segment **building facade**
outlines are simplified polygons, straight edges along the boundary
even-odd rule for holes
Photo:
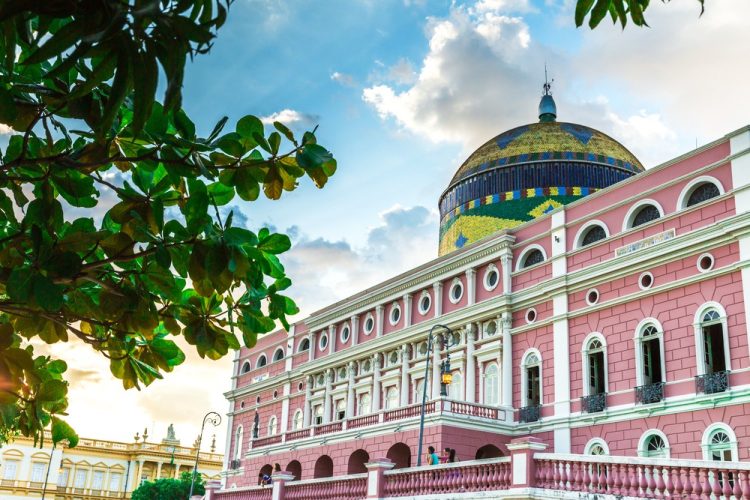
[[[145,435],[131,443],[81,438],[75,449],[59,446],[53,450],[50,443],[41,448],[35,447],[32,440],[21,437],[0,449],[0,499],[40,498],[44,489],[46,498],[61,500],[94,500],[106,498],[130,498],[132,492],[143,482],[163,478],[176,478],[184,471],[192,471],[195,463],[196,447],[181,446],[178,439],[165,439],[160,443],[148,443]],[[198,472],[205,480],[219,480],[224,456],[213,452],[200,452]],[[47,435],[45,442],[52,443]]]
[[[365,473],[367,463],[385,456],[399,469],[416,466],[422,397],[424,393],[424,447],[454,448],[460,461],[494,459],[507,455],[510,441],[530,437],[554,454],[680,459],[736,462],[750,459],[750,333],[746,323],[750,284],[750,126],[646,171],[627,149],[606,135],[584,126],[556,122],[554,103],[546,90],[540,108],[540,123],[512,129],[487,143],[466,161],[441,197],[440,258],[318,311],[289,329],[262,336],[254,348],[241,350],[235,360],[232,390],[226,394],[230,404],[223,488],[251,487],[276,464],[299,480]],[[434,350],[427,343],[432,331]]]

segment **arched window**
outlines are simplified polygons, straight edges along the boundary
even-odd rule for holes
[[[595,395],[602,394],[607,392],[607,374],[606,345],[602,336],[598,334],[594,334],[589,336],[584,345],[583,356],[584,378],[584,395]]]
[[[488,405],[493,405],[495,406],[499,404],[499,374],[498,365],[495,363],[491,363],[486,366],[484,374],[484,385],[483,389],[484,403]]]
[[[237,428],[235,432],[235,440],[234,455],[234,459],[236,460],[240,459],[242,455],[243,437],[243,428],[240,424]]]
[[[738,461],[738,445],[736,437],[731,428],[725,424],[721,423],[710,425],[705,431],[702,439],[703,459],[714,461]]]
[[[284,357],[284,349],[282,348],[278,348],[274,353],[273,357],[273,361],[276,362],[282,360]]]
[[[702,306],[697,312],[695,320],[696,350],[698,372],[697,385],[698,392],[710,394],[725,391],[728,387],[728,373],[730,369],[730,362],[727,319],[726,314],[720,304],[712,302]]]
[[[587,443],[585,447],[584,454],[594,456],[604,456],[609,455],[609,450],[607,445],[605,441],[600,438],[593,438]]]
[[[310,347],[310,342],[308,338],[304,338],[300,343],[298,350],[298,352],[301,352],[308,351]]]
[[[395,387],[391,387],[387,389],[386,394],[385,408],[386,410],[390,409],[394,409],[398,407],[398,391]]]
[[[241,374],[243,374],[247,373],[251,370],[251,366],[249,362],[247,361],[245,361],[242,366],[241,370]]]
[[[623,226],[623,231],[624,231],[646,224],[663,216],[663,211],[660,205],[656,201],[649,199],[645,200],[642,200],[631,207],[626,215]]]
[[[452,373],[452,377],[451,382],[448,388],[448,397],[453,400],[458,401],[463,401],[463,380],[462,376],[460,372],[457,371]]]
[[[527,268],[541,263],[545,261],[545,255],[543,252],[542,248],[537,245],[533,245],[522,252],[519,258],[519,262],[517,268],[519,270]]]
[[[720,196],[719,190],[714,184],[710,183],[705,183],[700,185],[692,192],[687,201],[687,207],[689,207],[716,197]]]
[[[690,207],[704,202],[722,195],[724,191],[722,184],[718,179],[708,176],[701,176],[688,183],[683,189],[678,200],[677,208],[682,209]]]
[[[266,358],[265,354],[261,354],[257,360],[256,363],[256,368],[260,368],[266,366],[267,362],[267,358]]]
[[[661,431],[655,430],[645,432],[640,441],[638,451],[640,456],[650,458],[669,458],[669,445],[666,436]]]
[[[341,399],[336,402],[335,407],[335,414],[336,420],[343,420],[346,416],[346,403],[344,399]]]
[[[607,235],[603,227],[598,225],[594,225],[587,230],[583,237],[581,241],[581,248],[594,243],[600,240],[606,239]]]
[[[316,405],[314,409],[314,424],[317,425],[321,425],[323,421],[323,406],[321,405]]]
[[[534,350],[526,354],[522,365],[523,381],[523,406],[539,406],[542,402],[541,379],[541,358],[538,351]]]
[[[274,415],[269,418],[268,429],[268,435],[271,436],[276,435],[277,431],[277,419]]]
[[[371,398],[369,393],[364,393],[359,396],[359,400],[357,412],[358,415],[365,415],[370,413],[371,409]]]
[[[419,403],[422,401],[424,389],[424,382],[423,378],[416,381],[414,391],[414,397],[412,401],[414,403]],[[429,389],[427,393],[427,398],[430,398]]]
[[[293,419],[293,425],[292,423],[293,430],[298,430],[302,429],[304,420],[304,416],[302,410],[299,409],[295,411]]]
[[[637,378],[636,397],[637,401],[645,404],[658,402],[663,399],[663,387],[665,378],[663,332],[660,325],[654,320],[643,320],[639,326],[635,340],[636,344],[636,360]]]

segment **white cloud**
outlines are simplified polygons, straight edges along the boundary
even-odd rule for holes
[[[271,124],[275,121],[278,121],[287,125],[294,124],[312,124],[318,121],[320,119],[315,115],[307,114],[287,108],[282,110],[260,118],[264,124]]]
[[[354,79],[351,75],[335,71],[330,75],[331,80],[336,82],[344,86],[351,87],[357,86]]]
[[[388,79],[399,85],[409,85],[415,83],[417,79],[417,73],[412,63],[407,59],[401,58],[392,66],[388,70]]]
[[[10,135],[14,133],[15,133],[14,129],[6,124],[0,123],[0,135]]]

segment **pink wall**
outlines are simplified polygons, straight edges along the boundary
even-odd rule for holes
[[[462,275],[455,276],[443,281],[442,299],[443,303],[443,315],[453,311],[461,309],[467,305],[468,291],[465,274],[460,274]],[[463,293],[460,300],[455,304],[451,302],[450,297],[451,289],[455,278],[458,278],[463,287]]]
[[[519,291],[551,278],[552,265],[548,260],[546,263],[540,264],[527,269],[522,270],[513,274],[512,279],[512,288],[513,292]]]
[[[523,407],[521,376],[521,369],[520,365],[527,350],[534,347],[540,351],[542,358],[542,381],[543,385],[542,398],[542,403],[547,404],[553,402],[554,392],[553,347],[553,340],[552,327],[548,324],[529,331],[513,335],[513,404],[515,408]]]
[[[397,331],[403,328],[404,323],[405,311],[403,300],[400,298],[386,304],[384,310],[384,315],[383,319],[384,327],[384,334],[385,334]],[[401,310],[399,321],[394,325],[392,325],[390,319],[392,310],[395,304],[399,306]],[[377,326],[375,330],[377,332]]]
[[[502,266],[500,260],[493,262],[498,272],[498,283],[494,290],[490,291],[485,290],[484,281],[485,274],[490,266],[490,264],[484,265],[477,268],[476,277],[476,301],[479,302],[503,294],[502,277]]]

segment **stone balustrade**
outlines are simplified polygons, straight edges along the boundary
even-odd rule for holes
[[[511,482],[511,464],[510,457],[499,458],[412,468],[386,471],[384,490],[386,497],[408,497],[465,492],[488,491],[496,491],[509,489]]]

